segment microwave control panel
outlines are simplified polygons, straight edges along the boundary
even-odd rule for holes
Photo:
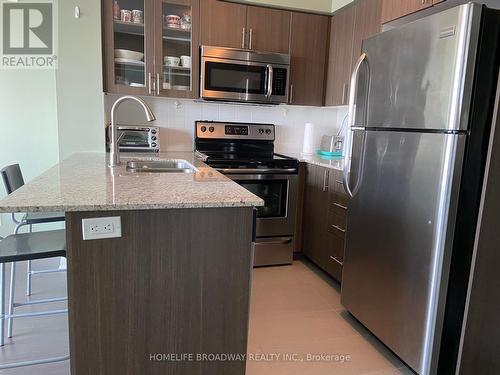
[[[274,68],[273,71],[273,80],[272,95],[277,96],[285,96],[286,94],[287,80],[287,69],[283,68]]]

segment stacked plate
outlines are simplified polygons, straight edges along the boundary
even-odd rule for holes
[[[127,64],[144,65],[144,61],[142,61],[144,58],[144,54],[140,52],[130,50],[122,49],[115,49],[115,62],[125,64]]]

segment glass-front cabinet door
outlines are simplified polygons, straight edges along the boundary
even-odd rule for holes
[[[199,9],[199,0],[156,0],[156,13],[161,21],[156,23],[155,28],[155,81],[156,95],[183,98],[192,98],[198,96],[198,83],[197,70],[199,55],[198,41]]]
[[[105,49],[106,67],[106,91],[121,94],[132,93],[130,94],[144,95],[153,94],[154,54],[154,38],[152,37],[154,28],[154,8],[151,0],[104,0],[105,8],[104,26],[105,34],[103,45]]]

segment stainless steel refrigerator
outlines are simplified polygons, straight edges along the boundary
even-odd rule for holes
[[[347,155],[344,176],[346,189],[352,197],[349,206],[342,283],[342,302],[349,312],[365,326],[418,374],[454,374],[456,363],[481,192],[499,66],[500,12],[475,4],[467,4],[447,10],[385,32],[364,41],[362,55],[354,68],[349,102],[349,127],[346,138]]]

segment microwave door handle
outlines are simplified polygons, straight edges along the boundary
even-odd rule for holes
[[[272,65],[268,64],[266,68],[267,72],[267,89],[266,98],[270,98],[272,94],[273,73],[273,69]]]

